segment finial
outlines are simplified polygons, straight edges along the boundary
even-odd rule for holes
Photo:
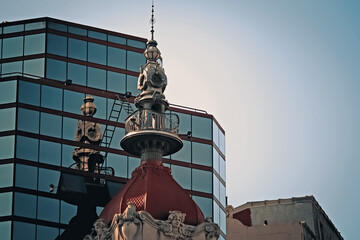
[[[154,13],[154,0],[152,0],[152,12],[150,21],[151,27],[151,32],[150,30],[151,34],[151,40],[154,40],[154,25],[156,21],[155,22]]]

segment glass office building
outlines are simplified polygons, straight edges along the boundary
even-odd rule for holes
[[[132,97],[128,98],[132,106],[134,98],[139,92],[137,85],[140,64],[145,65],[144,51],[147,39],[49,18],[40,18],[0,24],[0,198],[0,239],[42,239],[55,239],[66,227],[70,220],[76,213],[77,207],[64,201],[54,192],[49,191],[49,184],[57,185],[62,173],[89,176],[90,173],[70,168],[73,163],[72,153],[81,143],[74,141],[74,134],[79,119],[86,119],[79,110],[87,93],[93,96],[97,111],[92,121],[99,123],[104,131],[106,126],[115,126],[116,130],[109,147],[96,147],[108,155],[104,165],[115,170],[115,175],[101,174],[100,178],[105,180],[114,193],[120,190],[131,176],[131,172],[140,164],[140,159],[130,155],[122,150],[119,143],[125,133],[124,121],[128,114],[122,110],[118,123],[109,119],[114,101],[127,92],[131,92]],[[180,151],[164,158],[163,162],[170,168],[175,179],[192,197],[206,216],[212,216],[215,223],[219,224],[224,239],[226,232],[225,139],[224,131],[212,115],[200,110],[170,104],[170,110],[176,113],[180,119],[179,133],[184,145]],[[101,212],[103,206],[99,206],[97,211]]]

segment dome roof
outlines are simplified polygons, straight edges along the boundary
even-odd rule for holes
[[[110,202],[104,208],[99,217],[110,223],[116,213],[123,213],[127,206],[130,202],[134,203],[137,211],[144,210],[150,213],[155,219],[162,220],[166,220],[170,211],[176,210],[186,214],[185,220],[184,224],[197,225],[205,220],[202,212],[186,191],[174,180],[171,174],[171,170],[167,167],[163,166],[160,161],[143,161],[140,166],[133,171],[131,178],[120,192],[116,194]]]

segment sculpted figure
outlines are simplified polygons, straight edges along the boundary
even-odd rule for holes
[[[94,240],[99,240],[108,239],[109,235],[110,235],[109,228],[104,219],[99,219],[94,223],[94,227],[96,234]]]
[[[164,233],[165,235],[169,236],[173,239],[177,240],[178,239],[187,239],[190,233],[187,231],[186,231],[184,223],[185,218],[186,214],[179,211],[170,211],[169,213],[168,220],[165,222],[169,223],[169,229],[166,229]]]

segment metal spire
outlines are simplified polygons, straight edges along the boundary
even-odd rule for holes
[[[150,30],[151,34],[151,40],[154,40],[154,26],[155,22],[154,13],[154,0],[152,2],[152,12],[150,21],[151,27],[151,32]]]

